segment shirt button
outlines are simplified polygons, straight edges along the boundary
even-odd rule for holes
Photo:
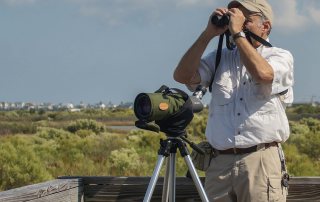
[[[243,82],[243,85],[247,84],[245,83],[247,82]]]
[[[239,130],[238,132],[239,136],[241,133]]]
[[[240,101],[243,101],[243,98],[240,98]]]
[[[239,116],[242,114],[238,113],[236,114]]]

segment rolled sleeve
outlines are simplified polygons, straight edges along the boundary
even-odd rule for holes
[[[272,85],[272,90],[271,94],[278,94],[285,91],[289,89],[293,86],[294,81],[293,72],[293,57],[290,52],[278,48],[276,52],[275,50],[271,56],[267,58],[268,63],[270,64],[273,69],[274,73],[274,77]]]

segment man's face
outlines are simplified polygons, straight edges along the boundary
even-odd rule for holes
[[[246,19],[245,24],[244,22],[244,27],[248,30],[257,35],[265,39],[267,38],[267,31],[265,30],[264,23],[265,23],[263,20],[262,13],[255,12],[251,12],[242,6],[240,5],[238,8],[242,11]],[[261,46],[260,45],[260,43],[252,39],[253,45],[255,47]]]

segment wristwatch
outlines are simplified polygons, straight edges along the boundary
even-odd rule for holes
[[[244,38],[246,38],[246,36],[244,32],[242,31],[240,32],[239,32],[235,34],[232,36],[234,42],[237,38],[243,37]]]

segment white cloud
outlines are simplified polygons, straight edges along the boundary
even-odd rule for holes
[[[309,9],[310,16],[315,23],[319,25],[320,25],[320,10],[315,8],[309,8],[308,11]]]
[[[213,11],[217,6],[226,5],[230,1],[228,0],[181,0],[64,0],[67,2],[71,3],[79,8],[79,12],[83,15],[98,18],[110,25],[120,24],[125,23],[129,20],[134,21],[132,20],[148,21],[150,22],[159,21],[160,16],[189,9],[203,9],[212,8]],[[293,30],[304,30],[308,26],[320,25],[320,0],[269,0],[271,5],[273,6],[275,18],[274,23],[274,27],[279,27],[286,32],[290,32]],[[39,2],[41,0],[0,0],[1,2],[11,6],[31,4]]]
[[[310,2],[312,3],[306,4],[306,9],[305,9],[308,14],[309,14],[311,21],[312,24],[314,22],[315,24],[320,25],[320,1],[317,1],[313,0],[315,1]]]
[[[185,9],[191,9],[212,8],[213,11],[217,6],[226,5],[230,0],[219,1],[209,0],[66,0],[80,7],[80,11],[83,15],[97,17],[101,19],[107,23],[112,25],[124,23],[128,20],[133,20],[140,17],[142,20],[155,21],[159,20],[159,16],[171,12],[181,11]],[[275,27],[280,27],[285,32],[290,32],[293,30],[303,30],[312,23],[320,24],[320,9],[314,5],[319,5],[320,1],[318,0],[269,0],[274,10],[275,19],[274,24]]]
[[[151,21],[158,18],[159,16],[164,15],[168,12],[174,10],[178,10],[194,8],[205,7],[213,7],[215,1],[211,0],[66,0],[80,6],[80,12],[84,15],[89,16],[98,17],[104,20],[109,24],[119,24],[125,22],[126,19],[133,19],[136,17],[143,17]]]
[[[320,0],[306,0],[302,1],[296,0],[270,0],[270,4],[272,5],[274,12],[275,18],[274,22],[274,26],[281,27],[283,31],[289,33],[296,30],[304,30],[308,27],[313,27],[316,23],[316,25],[320,25]]]
[[[274,1],[270,1],[274,11],[274,26],[278,26],[282,28],[284,29],[282,30],[287,30],[298,29],[302,27],[300,26],[305,26],[307,21],[307,17],[305,15],[299,14],[299,10],[302,9],[297,6],[297,0],[280,0],[282,1],[276,0],[272,0]]]

